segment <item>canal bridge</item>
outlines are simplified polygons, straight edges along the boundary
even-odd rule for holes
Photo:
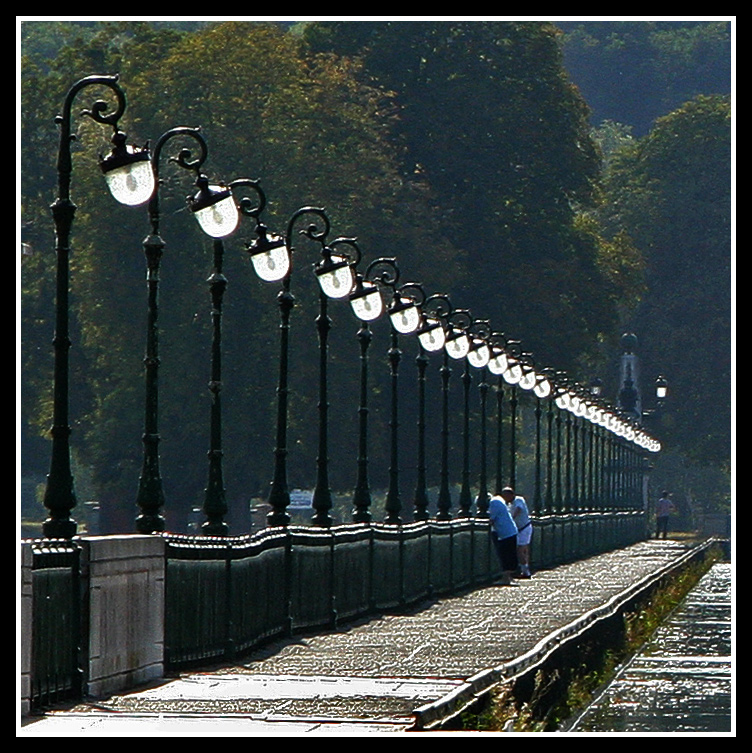
[[[125,95],[116,76],[90,76],[70,88],[60,117],[59,194],[53,206],[57,260],[52,455],[44,500],[48,513],[41,539],[22,543],[22,704],[25,711],[89,697],[102,697],[201,664],[234,661],[274,642],[311,631],[336,631],[354,621],[431,602],[451,604],[459,593],[496,594],[495,598],[521,598],[539,586],[520,583],[509,596],[486,590],[500,574],[488,534],[488,501],[507,484],[525,490],[534,520],[533,568],[546,574],[616,552],[639,552],[619,568],[637,572],[651,519],[647,481],[651,458],[662,446],[645,428],[631,336],[626,340],[624,380],[617,405],[604,399],[597,383],[585,386],[561,371],[538,362],[520,342],[439,292],[427,291],[417,283],[402,283],[398,259],[379,257],[366,264],[355,238],[330,236],[330,218],[323,209],[307,205],[294,212],[283,234],[273,234],[261,220],[267,199],[258,181],[240,178],[218,188],[201,171],[208,151],[201,129],[170,128],[152,150],[127,147],[118,123],[125,109]],[[147,306],[143,456],[132,535],[83,536],[75,519],[76,499],[70,456],[68,299],[70,240],[76,207],[71,199],[71,117],[74,98],[91,85],[111,91],[117,100],[113,111],[98,101],[85,115],[113,132],[112,154],[101,163],[114,197],[128,205],[147,204],[151,231],[143,243],[147,264]],[[160,251],[159,158],[173,140],[187,139],[200,149],[194,161],[184,146],[171,160],[194,174],[197,191],[188,206],[213,243],[210,448],[202,524],[198,536],[166,531],[159,455],[158,300]],[[224,238],[249,217],[257,237],[246,248],[262,281],[279,285],[279,335],[277,408],[266,525],[254,533],[229,531],[224,488],[222,430],[222,300],[227,281],[223,273]],[[291,262],[304,243],[317,250],[319,379],[318,384],[318,452],[308,525],[293,525],[288,484],[289,364],[289,338],[295,301],[291,282],[300,273]],[[357,474],[349,521],[335,521],[329,475],[329,416],[329,306],[346,305],[360,326]],[[369,426],[371,324],[382,315],[390,322],[388,427]],[[382,509],[377,509],[370,484],[370,438],[375,430],[389,437],[388,482]],[[404,391],[400,363],[407,340],[417,344],[417,390]],[[407,448],[399,433],[407,394],[415,398],[416,431]],[[432,404],[441,420],[440,442],[428,446],[425,415]],[[430,366],[440,371],[440,394],[427,395],[426,371]],[[416,470],[409,504],[405,500],[401,472],[407,464]],[[459,371],[459,407],[449,408],[453,371]],[[428,456],[439,461],[438,478],[429,479]],[[659,379],[657,400],[665,398],[666,381]]]
[[[46,714],[32,716],[21,734],[33,736],[97,735],[180,736],[370,735],[433,730],[450,725],[493,693],[504,693],[518,711],[527,702],[542,719],[584,666],[596,670],[602,652],[620,647],[626,616],[640,611],[659,588],[690,566],[702,562],[717,545],[717,538],[703,541],[649,540],[537,571],[532,579],[516,581],[513,587],[485,583],[342,622],[271,636],[241,658],[226,650],[227,624],[220,629],[219,651],[207,646],[204,659],[187,662],[172,654],[171,665],[185,668],[129,689],[113,677],[95,679],[99,692],[80,701],[51,707]],[[152,635],[132,635],[128,649],[157,659],[158,646],[144,647],[145,639],[156,641],[162,637],[154,627],[155,603],[149,605]],[[110,619],[128,620],[125,610],[117,609]],[[89,645],[104,645],[104,635]],[[171,620],[165,611],[164,626]]]

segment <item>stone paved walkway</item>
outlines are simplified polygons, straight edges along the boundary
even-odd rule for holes
[[[505,671],[546,649],[555,635],[585,622],[589,613],[602,611],[626,592],[688,554],[692,545],[674,541],[651,541],[536,573],[531,580],[518,580],[511,586],[492,586],[420,606],[409,611],[362,620],[334,631],[282,640],[266,646],[247,657],[242,664],[186,674],[158,685],[52,714],[21,729],[22,736],[113,735],[117,729],[144,736],[257,736],[315,734],[348,736],[404,732],[419,719],[427,719],[501,678]]]

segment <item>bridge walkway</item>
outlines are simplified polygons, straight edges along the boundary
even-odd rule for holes
[[[616,609],[655,579],[691,556],[697,544],[668,540],[648,540],[623,549],[538,572],[529,580],[516,580],[512,586],[490,586],[400,612],[373,617],[313,635],[298,635],[266,645],[232,666],[222,665],[180,675],[132,692],[47,713],[43,718],[29,722],[18,733],[22,736],[111,736],[123,734],[146,736],[294,736],[307,734],[353,736],[401,733],[411,730],[428,730],[457,713],[497,684],[535,667],[561,645]]]

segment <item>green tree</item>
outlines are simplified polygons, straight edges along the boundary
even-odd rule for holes
[[[654,121],[699,94],[729,94],[731,85],[731,30],[729,22],[705,21],[606,21],[584,22],[556,22],[565,31],[563,48],[566,66],[591,107],[594,125],[609,120],[627,124],[641,137],[648,133]]]
[[[645,373],[664,372],[671,384],[672,398],[663,423],[667,438],[696,462],[728,465],[730,456],[731,310],[731,115],[729,98],[720,96],[699,96],[657,121],[652,132],[614,157],[606,186],[608,200],[605,215],[609,227],[626,232],[645,256],[648,292],[631,325],[641,336]]]
[[[334,236],[357,236],[367,261],[378,255],[397,255],[407,276],[418,250],[431,243],[436,264],[426,272],[427,284],[440,285],[454,251],[448,240],[429,236],[432,204],[418,184],[405,185],[396,167],[389,133],[393,122],[384,94],[357,82],[352,65],[329,56],[304,56],[298,39],[274,25],[250,23],[213,24],[188,34],[146,24],[116,23],[86,31],[72,48],[65,45],[47,73],[41,69],[22,83],[28,100],[43,97],[52,115],[71,83],[92,70],[119,70],[129,103],[123,127],[135,143],[143,143],[178,125],[201,126],[210,150],[204,170],[212,179],[259,178],[270,200],[264,221],[279,233],[294,210],[307,203],[327,207]],[[141,454],[142,368],[146,297],[141,241],[148,232],[146,211],[118,206],[104,189],[95,154],[106,151],[109,132],[83,119],[74,160],[75,199],[79,207],[74,225],[72,272],[72,311],[76,327],[72,354],[73,378],[74,453],[90,466],[105,508],[123,510],[131,522]],[[209,407],[210,300],[206,280],[211,269],[211,244],[186,212],[185,196],[193,190],[193,176],[167,160],[163,170],[161,233],[166,243],[160,286],[160,420],[162,472],[175,528],[180,528],[192,506],[201,504],[206,479]],[[278,339],[277,291],[256,279],[241,248],[253,229],[249,224],[226,242],[223,395],[225,410],[225,472],[231,509],[246,508],[252,494],[265,494],[271,476]],[[312,276],[304,273],[317,258],[299,239],[294,282],[291,430],[291,485],[312,487],[316,452],[316,289]],[[357,420],[357,324],[346,304],[331,309],[331,420],[341,439],[332,448],[332,485],[351,490],[356,470],[352,451]],[[51,338],[52,302],[42,291],[42,278],[51,279],[53,259],[47,254],[43,267],[31,263],[24,265],[24,327],[39,306],[47,312],[36,317]],[[47,391],[41,357],[49,361],[48,346],[29,349],[24,366],[43,384],[29,398],[28,413],[45,422]],[[54,176],[54,148],[40,153],[24,135],[25,160],[46,176]],[[50,206],[54,179],[47,178],[43,202],[30,182],[23,206]],[[372,353],[386,364],[387,330],[378,323]],[[385,395],[386,369],[373,366],[375,396]],[[374,415],[386,409],[374,398]],[[51,115],[45,125],[52,133],[55,138]]]
[[[330,50],[363,60],[363,72],[386,90],[394,91],[400,132],[407,146],[402,167],[406,181],[417,175],[429,182],[443,209],[443,233],[450,235],[466,257],[466,280],[451,288],[474,312],[525,343],[544,362],[574,369],[579,359],[591,352],[600,335],[615,326],[614,289],[603,276],[607,257],[591,225],[576,224],[579,211],[595,206],[601,157],[589,133],[587,105],[570,82],[563,67],[557,30],[547,23],[477,22],[385,22],[367,23],[339,22],[310,24],[304,36],[315,50]],[[618,270],[610,270],[611,281],[619,278]]]

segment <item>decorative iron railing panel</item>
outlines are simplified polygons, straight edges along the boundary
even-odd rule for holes
[[[80,548],[70,541],[42,540],[32,544],[32,597],[34,608],[31,642],[31,708],[39,708],[80,695],[83,680],[80,653],[82,640],[81,625],[83,603],[80,591]]]
[[[183,537],[168,535],[165,638],[167,666],[174,667],[196,661],[231,657],[274,636],[318,628],[330,628],[356,617],[417,603],[430,596],[443,596],[496,579],[500,568],[488,534],[488,521],[476,518],[462,518],[449,521],[430,521],[403,525],[355,524],[329,528],[297,527],[267,529],[252,536],[232,538],[210,537]],[[539,569],[633,543],[645,536],[644,514],[637,512],[615,512],[540,516],[534,519],[533,566]]]

